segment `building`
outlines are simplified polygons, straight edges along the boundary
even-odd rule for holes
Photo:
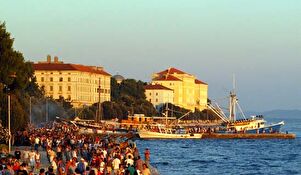
[[[112,77],[115,79],[118,84],[121,84],[122,82],[125,78],[122,76],[118,74],[117,74]]]
[[[162,104],[169,103],[174,103],[174,97],[173,90],[164,86],[163,86],[159,84],[150,84],[145,86],[145,91],[146,99],[154,105],[156,109],[158,109],[164,105]]]
[[[194,111],[196,107],[197,109],[202,110],[207,109],[208,86],[207,84],[202,81],[197,79],[194,75],[189,74],[175,68],[169,68],[165,70],[157,73],[152,74],[152,80],[151,84],[156,85],[161,85],[169,89],[173,90],[173,104]],[[148,95],[146,91],[146,96]],[[151,103],[155,104],[155,102]]]
[[[101,102],[110,101],[110,81],[111,75],[105,71],[102,67],[90,66],[75,64],[64,63],[57,58],[59,57],[54,57],[54,61],[51,60],[51,56],[49,54],[47,57],[47,61],[35,63],[33,65],[37,82],[40,87],[44,88],[46,96],[56,99],[63,97],[74,105],[74,107],[79,107],[85,105],[91,105],[99,101],[99,95]],[[100,85],[100,94],[98,91],[99,87]]]

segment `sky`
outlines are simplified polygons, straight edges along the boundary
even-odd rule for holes
[[[242,109],[250,111],[264,111],[276,109],[301,109],[301,0],[162,0],[145,0],[113,1],[87,0],[83,1],[51,0],[28,0],[24,1],[12,0],[0,0],[0,21],[5,22],[7,29],[15,39],[14,48],[24,54],[25,59],[36,62],[46,59],[47,54],[59,57],[63,62],[90,65],[100,65],[113,75],[118,73],[127,78],[133,78],[148,82],[151,81],[151,74],[171,67],[175,67],[188,73],[192,74],[209,85],[209,98],[220,103],[225,103],[225,99],[232,88],[232,78],[234,73],[236,81],[236,90]]]

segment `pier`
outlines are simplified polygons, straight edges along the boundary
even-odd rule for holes
[[[296,135],[291,133],[269,133],[263,134],[265,133],[257,134],[237,133],[219,134],[220,133],[204,133],[202,139],[295,139],[296,137]]]

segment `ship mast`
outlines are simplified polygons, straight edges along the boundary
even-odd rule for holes
[[[229,110],[229,118],[231,122],[232,120],[232,122],[236,120],[236,111],[237,97],[235,91],[235,76],[233,73],[233,90],[231,91],[230,92]]]
[[[168,111],[168,101],[166,104],[165,116],[166,122],[165,120],[166,123],[166,127],[168,123],[168,121],[167,123]]]

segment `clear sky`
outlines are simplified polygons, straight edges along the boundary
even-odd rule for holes
[[[209,84],[209,98],[214,99],[219,99],[227,96],[232,86],[232,75],[235,74],[237,82],[237,92],[242,108],[246,110],[262,111],[274,109],[301,109],[301,0],[295,0],[149,0],[109,1],[91,0],[42,0],[0,0],[0,21],[5,21],[8,30],[15,39],[15,48],[24,53],[26,60],[37,61],[45,59],[47,54],[56,55],[65,62],[92,65],[101,65],[112,74],[118,73],[128,78],[133,78],[145,81],[150,81],[152,73],[157,72],[172,66],[195,75]]]

